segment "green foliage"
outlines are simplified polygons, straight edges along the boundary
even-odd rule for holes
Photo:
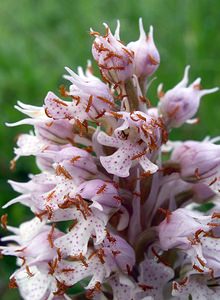
[[[121,19],[121,39],[126,42],[138,39],[138,21],[139,15],[143,17],[145,28],[152,24],[155,31],[155,41],[161,55],[161,66],[156,75],[158,79],[151,86],[150,99],[156,103],[156,87],[162,80],[166,89],[172,87],[182,76],[185,65],[189,63],[192,67],[191,76],[193,80],[197,75],[203,78],[203,86],[209,88],[219,85],[220,79],[220,40],[219,29],[220,21],[219,16],[220,2],[216,0],[209,1],[205,0],[119,0],[83,0],[79,1],[69,0],[22,0],[18,1],[10,0],[1,0],[0,7],[0,101],[2,114],[1,118],[2,122],[0,129],[1,141],[1,154],[0,159],[1,175],[0,179],[1,187],[1,198],[0,203],[3,204],[16,195],[10,189],[6,181],[9,178],[20,181],[25,181],[29,172],[37,172],[32,159],[21,159],[18,163],[16,171],[12,174],[8,168],[9,162],[13,157],[13,148],[17,134],[31,130],[27,127],[7,128],[3,125],[6,121],[13,122],[24,117],[12,108],[18,100],[36,105],[42,105],[42,101],[48,90],[56,92],[59,86],[63,81],[61,76],[66,65],[74,69],[79,65],[86,66],[86,59],[91,58],[91,46],[92,40],[88,34],[90,26],[95,30],[103,31],[102,22],[107,22],[114,31],[117,19]],[[201,139],[207,135],[217,136],[219,129],[216,125],[219,120],[220,107],[219,94],[206,96],[203,100],[199,114],[201,121],[199,125],[186,126],[172,133],[172,138],[195,139]],[[1,272],[0,293],[2,300],[8,300],[19,299],[16,291],[7,291],[7,278],[14,268],[14,260],[7,258],[0,263]],[[27,209],[16,205],[8,210],[10,224],[16,225],[30,217]]]

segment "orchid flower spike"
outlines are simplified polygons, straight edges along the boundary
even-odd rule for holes
[[[60,88],[59,95],[48,92],[41,106],[33,106],[18,102],[15,108],[27,117],[7,126],[28,125],[34,126],[30,132],[19,135],[14,148],[14,158],[11,162],[11,169],[16,169],[16,162],[30,156],[35,158],[38,169],[37,173],[29,174],[27,182],[7,181],[18,195],[3,205],[3,210],[12,205],[24,205],[35,216],[16,227],[9,225],[7,212],[0,217],[2,229],[12,232],[0,239],[0,255],[10,255],[16,258],[17,268],[9,278],[9,288],[18,288],[21,298],[25,300],[69,300],[73,297],[98,300],[165,300],[174,297],[181,299],[220,299],[220,195],[220,137],[201,141],[170,141],[170,130],[187,122],[192,124],[203,95],[215,92],[219,89],[202,90],[198,79],[188,86],[189,65],[185,69],[183,79],[172,89],[164,93],[160,84],[158,91],[160,103],[152,107],[146,94],[153,80],[148,78],[159,68],[160,56],[154,42],[152,25],[147,35],[144,30],[141,17],[139,21],[140,35],[138,40],[124,45],[120,39],[120,24],[118,20],[114,36],[105,23],[106,32],[104,36],[92,30],[91,34],[95,39],[92,46],[92,54],[101,73],[101,79],[95,76],[92,69],[92,63],[88,61],[86,71],[78,66],[77,72],[67,67],[64,77],[70,85]]]

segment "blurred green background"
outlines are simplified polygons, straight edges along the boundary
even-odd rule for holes
[[[114,31],[117,19],[121,20],[121,38],[125,43],[138,38],[138,18],[142,16],[146,30],[152,23],[155,34],[155,41],[161,55],[161,66],[156,74],[157,79],[152,85],[150,93],[150,99],[156,101],[156,89],[159,82],[164,82],[165,90],[171,87],[181,79],[185,65],[190,63],[191,67],[190,76],[192,80],[199,75],[203,79],[202,83],[203,87],[209,88],[220,85],[220,19],[219,15],[220,7],[220,1],[216,0],[96,0],[45,0],[1,0],[0,5],[0,95],[1,115],[0,138],[1,153],[0,158],[1,178],[1,196],[0,200],[1,206],[16,195],[10,188],[6,182],[8,178],[20,181],[27,181],[27,174],[31,172],[37,172],[33,159],[29,158],[24,158],[19,161],[15,172],[9,172],[9,162],[13,157],[13,150],[16,136],[21,132],[28,132],[32,127],[25,126],[14,128],[6,128],[3,123],[20,120],[23,116],[13,108],[17,100],[36,105],[41,105],[48,90],[58,91],[58,88],[62,82],[63,67],[68,66],[75,70],[78,65],[85,67],[87,59],[91,58],[91,47],[92,39],[89,35],[89,30],[91,26],[94,30],[103,31],[102,22],[107,22]],[[204,97],[198,116],[202,119],[199,125],[185,126],[172,133],[172,138],[193,139],[201,139],[207,135],[215,136],[219,134],[220,95],[218,93]],[[21,299],[16,291],[12,290],[8,291],[7,282],[9,275],[15,269],[15,259],[5,258],[0,261],[0,300],[6,300]],[[7,209],[10,225],[17,225],[30,217],[28,210],[19,205]],[[1,210],[1,214],[6,213]],[[2,231],[2,235],[6,234]]]

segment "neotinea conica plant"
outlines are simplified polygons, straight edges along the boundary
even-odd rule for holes
[[[13,169],[19,157],[34,155],[40,174],[31,174],[28,183],[9,181],[11,187],[21,195],[5,204],[4,208],[19,203],[30,208],[34,216],[31,220],[23,223],[17,228],[7,225],[7,213],[1,217],[2,226],[13,234],[2,238],[1,254],[17,256],[17,270],[11,275],[9,287],[18,288],[22,298],[27,300],[64,299],[89,299],[142,300],[178,299],[220,299],[220,201],[219,197],[220,167],[220,146],[217,138],[200,141],[170,142],[169,132],[185,123],[194,124],[201,97],[216,92],[219,88],[201,89],[200,78],[189,84],[189,65],[185,69],[182,80],[171,89],[165,92],[160,84],[158,90],[159,105],[152,107],[146,95],[150,80],[160,64],[160,56],[153,39],[153,26],[146,35],[140,18],[140,38],[126,45],[119,38],[119,22],[114,35],[105,23],[106,31],[104,35],[92,30],[90,34],[94,38],[92,53],[101,73],[101,79],[94,76],[90,61],[85,72],[79,67],[78,74],[66,67],[67,75],[63,76],[71,83],[68,88],[60,87],[60,97],[49,91],[42,106],[33,106],[18,102],[16,109],[26,115],[24,119],[8,126],[14,126],[26,124],[33,126],[34,130],[18,137],[15,157],[10,164]],[[201,212],[201,205],[209,201],[214,205],[208,210]],[[81,285],[81,294],[73,296],[75,284]]]

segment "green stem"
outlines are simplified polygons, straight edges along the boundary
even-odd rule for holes
[[[137,242],[135,244],[134,249],[135,247],[136,259],[137,263],[142,262],[140,261],[144,260],[144,253],[147,246],[155,240],[156,236],[156,232],[154,228],[147,228],[141,233],[140,234],[137,238]]]
[[[127,95],[130,109],[131,112],[137,110],[138,110],[139,102],[136,91],[135,90],[132,80],[133,79],[129,79],[125,82],[125,86],[126,94]]]

